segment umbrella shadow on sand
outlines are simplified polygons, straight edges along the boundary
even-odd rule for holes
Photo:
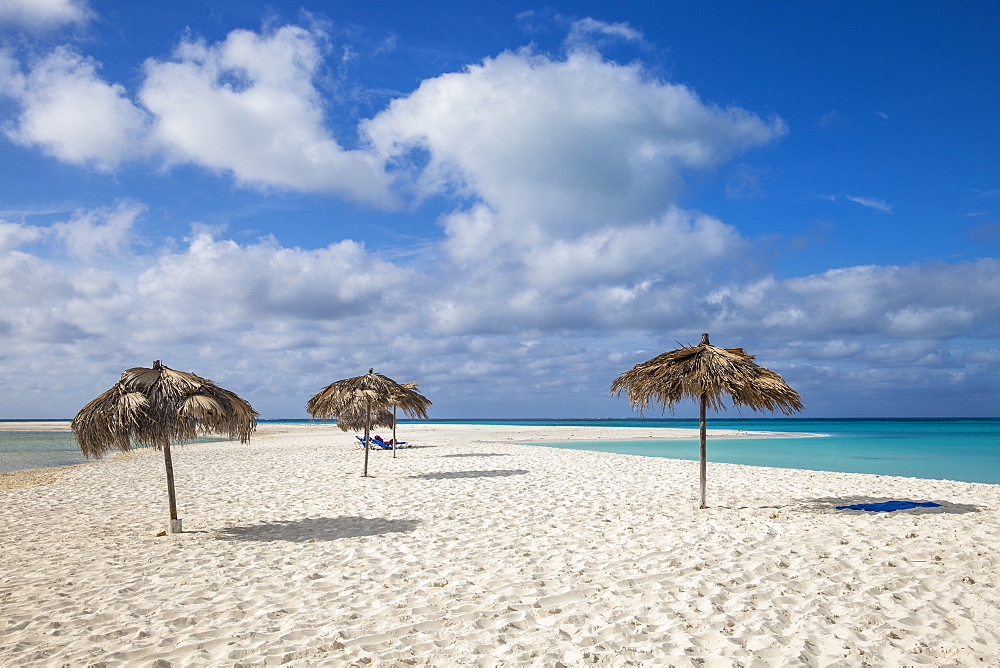
[[[883,515],[906,514],[960,514],[981,512],[980,507],[970,504],[955,503],[944,500],[929,498],[904,499],[899,497],[892,498],[861,495],[850,496],[826,497],[800,500],[802,504],[809,510],[825,512],[878,514]],[[846,508],[838,510],[838,506],[848,506],[860,504],[882,504],[891,501],[914,501],[918,503],[932,502],[939,505],[935,507],[920,506],[885,512],[848,509]]]
[[[242,526],[224,527],[217,532],[217,537],[221,540],[261,541],[265,542],[280,541],[298,542],[315,541],[331,541],[339,539],[414,531],[422,521],[414,519],[396,519],[372,518],[357,516],[346,516],[334,518],[308,518],[297,520],[271,522]]]
[[[473,453],[461,453],[442,455],[444,457],[489,457],[512,456],[507,453]]]
[[[471,478],[505,477],[510,476],[527,474],[528,470],[480,470],[476,471],[458,471],[418,474],[410,477],[417,479],[448,479]]]

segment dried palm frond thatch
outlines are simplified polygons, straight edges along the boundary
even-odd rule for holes
[[[390,406],[397,407],[412,418],[427,418],[427,409],[432,403],[414,389],[400,384],[388,377],[370,370],[367,374],[337,381],[325,387],[307,402],[306,409],[313,418],[326,419],[338,418],[342,416],[363,416],[366,443],[367,442],[372,424],[372,414],[382,410],[387,411]],[[365,449],[363,476],[368,476],[368,448]]]
[[[363,412],[356,414],[345,414],[337,417],[337,426],[344,431],[363,431],[366,423],[366,417]],[[373,412],[370,419],[370,428],[382,427],[394,429],[396,423],[393,414],[384,409]]]
[[[754,363],[754,357],[740,348],[723,349],[710,344],[708,334],[703,334],[699,346],[690,346],[667,352],[640,364],[616,378],[611,385],[611,394],[625,394],[632,405],[641,410],[653,405],[672,412],[676,404],[686,398],[698,401],[700,410],[700,507],[705,509],[706,451],[706,408],[716,411],[726,409],[725,397],[729,397],[734,406],[745,406],[755,411],[782,411],[786,416],[803,409],[800,395],[787,385],[780,375]]]
[[[126,370],[115,385],[82,408],[70,425],[84,457],[99,458],[114,450],[127,451],[134,446],[155,448],[164,452],[170,508],[171,531],[179,531],[170,444],[190,441],[202,434],[218,434],[246,444],[255,428],[257,415],[250,404],[234,393],[218,386],[212,381],[188,372],[179,371],[163,366],[157,359],[151,368],[139,367]]]

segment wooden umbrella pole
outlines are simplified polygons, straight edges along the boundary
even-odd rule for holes
[[[177,509],[172,461],[171,452],[169,442],[163,448],[168,491],[170,520],[170,533],[181,533],[181,521],[177,516]]]
[[[699,468],[700,490],[700,509],[707,508],[706,501],[707,455],[707,449],[706,445],[707,437],[706,410],[707,398],[706,393],[702,392],[700,399],[700,461]]]
[[[397,407],[394,403],[393,408],[393,416],[392,439],[392,446],[393,458],[396,458],[396,425]]]
[[[367,397],[365,400],[365,418],[364,459],[363,478],[368,476],[369,440],[370,428],[370,401]]]

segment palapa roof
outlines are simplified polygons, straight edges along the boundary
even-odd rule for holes
[[[307,402],[306,410],[312,417],[322,419],[331,419],[346,416],[351,420],[356,417],[360,419],[363,425],[366,410],[375,415],[382,410],[388,411],[391,407],[396,406],[410,417],[426,419],[431,401],[415,390],[416,382],[400,384],[388,377],[370,370],[367,374],[337,381],[323,388]]]
[[[651,405],[672,411],[675,405],[686,398],[698,401],[705,395],[707,407],[717,411],[726,409],[726,396],[736,406],[745,406],[756,411],[780,411],[787,416],[803,409],[800,395],[786,384],[780,375],[752,362],[755,357],[746,353],[742,348],[720,348],[710,344],[706,333],[700,344],[667,352],[637,365],[614,380],[611,387],[611,394],[626,394],[631,404],[641,411]]]
[[[363,412],[358,414],[353,413],[341,415],[337,417],[337,426],[344,431],[363,431],[365,428],[365,416]],[[372,411],[371,416],[370,428],[382,427],[387,428],[393,428],[395,425],[395,419],[392,413],[388,410],[380,409],[381,410]]]
[[[128,451],[134,445],[161,448],[170,444],[193,440],[200,434],[217,434],[246,443],[255,429],[257,414],[250,404],[234,393],[218,386],[214,382],[191,373],[171,369],[155,361],[152,368],[138,367],[125,370],[116,384],[82,408],[72,421],[71,427],[85,457],[100,457],[112,450]]]

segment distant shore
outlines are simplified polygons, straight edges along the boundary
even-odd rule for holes
[[[0,431],[71,431],[71,421],[67,420],[65,421],[0,421]]]
[[[593,428],[408,424],[399,434],[414,447],[369,454],[370,478],[360,476],[363,455],[352,435],[327,424],[264,424],[249,445],[218,441],[173,449],[182,533],[157,536],[167,525],[162,456],[150,450],[60,471],[47,483],[1,491],[0,665],[152,664],[264,665],[558,665],[695,665],[728,661],[772,665],[986,665],[1000,653],[1000,554],[992,547],[1000,517],[999,485],[709,463],[707,509],[698,511],[696,462],[519,445],[527,441],[602,438]],[[941,506],[884,513],[838,510],[837,506],[884,500],[933,501]],[[657,428],[648,437],[669,437]]]

